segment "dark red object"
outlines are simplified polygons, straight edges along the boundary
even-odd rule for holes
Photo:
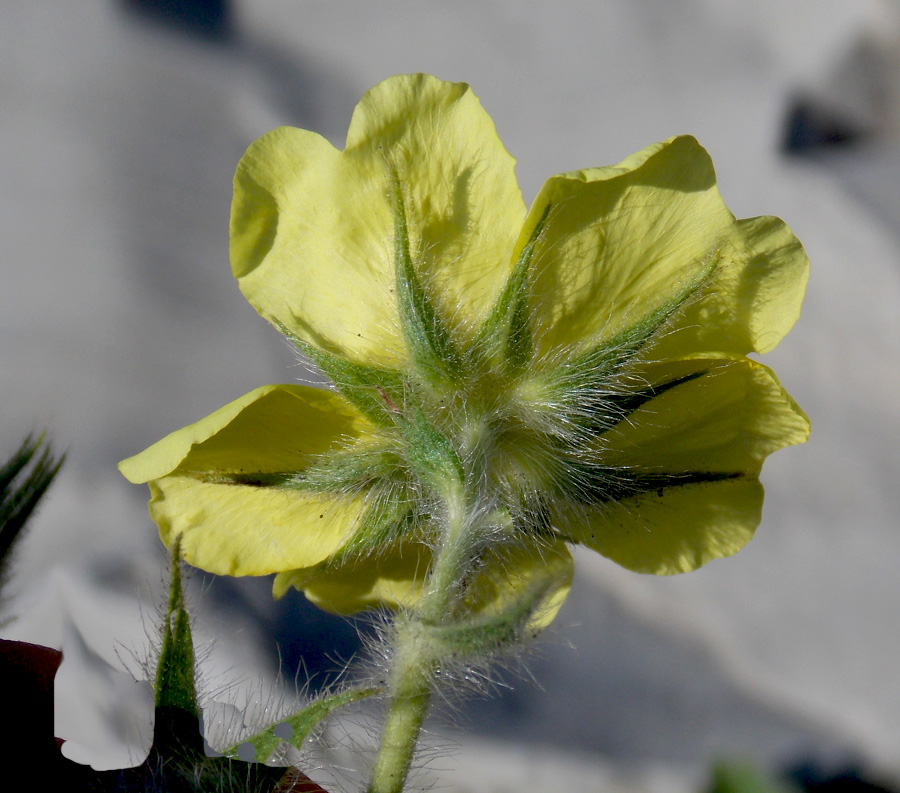
[[[0,724],[0,741],[7,764],[5,779],[10,779],[11,768],[22,771],[23,790],[27,789],[25,780],[65,779],[65,791],[86,791],[91,769],[70,761],[61,754],[59,748],[63,741],[54,737],[54,679],[62,658],[62,653],[52,648],[23,642],[0,639],[0,693],[7,708],[5,717]]]
[[[133,777],[139,783],[150,772],[147,763],[138,768],[123,771],[95,772],[90,768],[68,760],[58,751],[63,741],[54,737],[54,679],[62,659],[62,653],[52,648],[22,642],[0,639],[0,695],[6,707],[5,717],[0,724],[0,746],[7,761],[6,774],[17,768],[22,772],[22,790],[28,789],[29,780],[64,780],[59,789],[72,793],[85,793],[89,791],[122,789],[122,783]],[[273,793],[329,793],[297,769],[288,769]]]
[[[289,769],[274,792],[275,793],[329,793],[320,786],[300,771],[296,769]]]
[[[0,724],[0,737],[6,758],[14,758],[24,764],[36,762],[40,768],[46,768],[46,762],[54,762],[61,757],[54,734],[54,679],[63,655],[55,649],[23,642],[0,639],[0,687],[7,714]]]

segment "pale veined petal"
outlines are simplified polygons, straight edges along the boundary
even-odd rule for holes
[[[368,608],[382,607],[412,609],[423,593],[432,559],[431,550],[420,542],[408,541],[382,550],[378,554],[312,569],[288,571],[277,576],[274,585],[274,596],[281,597],[291,585],[302,590],[311,601],[324,609],[348,615]],[[573,561],[565,543],[558,541],[548,545],[508,548],[488,557],[471,587],[466,601],[470,614],[494,616],[513,609],[523,600],[527,608],[525,629],[535,633],[551,623],[572,587]]]
[[[319,607],[336,613],[349,614],[370,608],[387,607],[392,609],[409,608],[419,599],[425,584],[432,557],[429,547],[414,541],[408,541],[381,549],[376,554],[345,560],[342,564],[324,565],[315,569],[300,569],[284,572],[276,577],[273,588],[274,595],[279,598],[292,586],[302,590],[308,598]]]
[[[149,510],[167,545],[181,534],[184,560],[210,572],[233,575],[260,575],[315,564],[337,551],[350,537],[363,512],[363,494],[321,493],[290,486],[266,484],[266,474],[299,474],[324,455],[354,445],[371,443],[373,426],[340,396],[328,391],[296,385],[271,385],[253,391],[198,422],[169,435],[140,454],[119,463],[121,472],[133,483],[150,482],[152,497]]]
[[[626,568],[640,573],[667,575],[692,571],[714,559],[733,555],[750,541],[760,521],[764,489],[755,477],[739,477],[713,482],[703,482],[645,492],[638,496],[622,501],[584,510],[581,514],[572,514],[564,531],[574,540],[585,545]]]
[[[246,298],[262,316],[289,329],[295,336],[334,354],[375,365],[392,366],[405,359],[393,294],[394,266],[391,251],[392,224],[384,165],[376,161],[352,162],[320,135],[300,129],[281,127],[253,142],[239,163],[234,180],[230,251],[232,270]]]
[[[649,351],[649,356],[655,359],[703,357],[716,354],[737,355],[753,351],[763,353],[772,350],[789,331],[799,317],[809,273],[809,262],[800,242],[780,218],[766,216],[739,220],[719,239],[716,250],[716,264],[706,284],[692,297]]]
[[[389,160],[399,179],[407,212],[412,254],[442,313],[467,330],[473,330],[473,321],[486,314],[512,267],[512,252],[527,213],[514,172],[515,161],[498,138],[493,122],[467,84],[444,82],[425,74],[395,76],[370,89],[357,106],[348,132],[346,155],[363,162]]]
[[[640,378],[657,385],[679,379],[690,373],[703,373],[647,401],[602,436],[600,453],[605,464],[644,471],[663,471],[756,472],[766,456],[784,447],[805,442],[809,434],[809,420],[769,368],[748,359],[678,362],[647,366]]]
[[[514,161],[502,146],[490,118],[466,84],[446,83],[424,74],[393,77],[370,90],[355,109],[343,154],[316,134],[292,128],[279,128],[252,144],[237,168],[231,226],[231,265],[246,297],[264,317],[285,326],[302,339],[348,359],[388,367],[402,366],[406,361],[395,292],[394,227],[390,193],[392,169],[402,191],[414,264],[438,303],[437,309],[464,333],[473,332],[473,322],[487,311],[509,272],[512,250],[526,213],[514,174]]]
[[[809,432],[809,420],[766,367],[746,359],[738,361],[690,362],[694,366],[706,362],[703,374],[666,390],[641,405],[601,437],[596,453],[603,465],[609,496],[604,498],[602,481],[594,486],[591,499],[558,513],[555,521],[565,535],[638,572],[668,574],[690,571],[714,558],[734,554],[749,541],[759,522],[764,489],[757,480],[765,456],[778,449],[807,440]],[[661,384],[686,375],[692,366],[684,362],[649,366],[645,374]]]
[[[775,218],[736,222],[718,192],[711,159],[693,138],[684,136],[645,148],[617,166],[572,172],[549,178],[533,205],[517,247],[522,249],[539,223],[544,220],[533,255],[532,304],[539,352],[546,356],[565,349],[567,355],[615,338],[665,308],[661,319],[674,314],[673,323],[662,328],[678,346],[677,357],[733,355],[772,348],[796,318],[806,279],[806,257],[793,235]],[[681,321],[676,309],[693,306],[689,321]],[[702,321],[702,330],[681,330]],[[674,353],[653,350],[659,359]]]

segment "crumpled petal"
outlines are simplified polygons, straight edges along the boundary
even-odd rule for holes
[[[251,145],[237,168],[231,226],[232,268],[248,301],[268,320],[282,324],[302,339],[350,360],[388,367],[400,367],[408,360],[399,325],[393,252],[394,224],[391,208],[389,169],[394,168],[404,195],[413,258],[424,280],[432,285],[441,310],[466,334],[488,309],[510,270],[511,253],[526,213],[514,172],[514,161],[499,141],[492,121],[467,85],[448,83],[420,74],[394,77],[369,90],[354,112],[343,153],[312,132],[291,128],[276,129]]]
[[[419,599],[432,559],[431,548],[419,542],[409,541],[390,547],[379,549],[378,553],[358,559],[349,559],[343,564],[325,564],[313,569],[298,569],[281,573],[276,577],[273,588],[274,597],[280,597],[292,586],[302,590],[308,599],[323,609],[340,614],[351,614],[365,609],[383,607],[394,609],[409,607]]]
[[[642,470],[731,472],[757,470],[766,456],[781,448],[805,442],[809,434],[809,420],[768,367],[749,359],[696,361],[650,365],[642,374],[657,383],[670,381],[693,371],[706,373],[671,389],[649,401],[604,435],[602,441],[604,462],[614,466],[638,467]]]
[[[798,241],[778,218],[759,218],[736,222],[717,190],[713,165],[707,153],[692,137],[684,136],[649,146],[615,166],[571,172],[549,178],[533,204],[517,247],[521,250],[550,206],[534,255],[532,308],[540,352],[545,357],[564,350],[567,354],[607,341],[660,308],[666,301],[686,290],[685,309],[666,328],[666,337],[652,351],[653,358],[733,356],[772,349],[797,319],[808,273],[808,261]],[[715,263],[710,276],[703,275]]]
[[[317,494],[296,489],[275,488],[215,480],[229,473],[247,474],[303,471],[321,454],[373,439],[373,426],[340,396],[332,392],[299,385],[271,385],[254,390],[194,424],[177,431],[119,465],[121,473],[133,483],[149,482],[152,496],[150,512],[167,546],[182,534],[184,560],[211,573],[233,575],[258,575],[317,564],[342,546],[361,519],[363,496]]]
[[[763,490],[757,478],[765,457],[778,449],[808,440],[809,420],[767,367],[748,359],[737,361],[705,361],[705,375],[681,384],[652,399],[602,436],[602,462],[627,473],[672,474],[672,481],[628,497],[556,516],[565,535],[630,569],[646,573],[667,574],[691,571],[713,559],[734,554],[750,540],[760,520]],[[685,374],[699,362],[648,366],[647,375],[665,381]]]
[[[385,607],[396,609],[413,607],[422,594],[432,557],[430,549],[423,544],[410,541],[382,551],[379,555],[315,570],[297,570],[280,574],[275,578],[274,593],[278,598],[292,586],[302,589],[308,598],[321,608],[341,614],[351,614],[368,608]],[[565,600],[571,587],[574,564],[565,542],[557,541],[548,545],[508,548],[487,560],[470,588],[468,599],[473,614],[496,615],[513,606],[519,598],[532,596],[536,598],[527,629],[537,632],[551,623]]]
[[[555,618],[570,592],[574,570],[574,561],[565,543],[560,541],[519,547],[512,547],[489,559],[473,583],[469,597],[475,614],[496,615],[513,608],[520,601],[536,598],[527,622],[527,630],[535,634],[547,627]]]
[[[694,299],[690,300],[649,352],[655,360],[701,357],[717,354],[742,355],[750,352],[765,353],[775,348],[799,318],[809,274],[809,262],[801,243],[781,219],[769,216],[737,220],[719,241],[717,249],[720,259],[708,282]]]

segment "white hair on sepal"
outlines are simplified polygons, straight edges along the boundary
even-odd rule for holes
[[[676,333],[683,333],[696,326],[679,325],[678,321],[689,307],[706,298],[714,292],[716,281],[715,274],[722,266],[727,264],[718,246],[712,245],[704,256],[694,262],[695,272],[707,270],[699,280],[696,273],[692,279],[688,273],[683,273],[669,294],[675,296],[681,291],[688,290],[683,299],[639,347],[634,356],[645,363],[660,362],[652,357],[652,350],[664,339]],[[574,350],[562,349],[540,343],[542,336],[550,331],[549,327],[535,329],[535,349],[547,349],[534,363],[539,371],[550,371],[563,365],[565,357],[583,353],[587,343]],[[614,297],[610,303],[606,319],[602,327],[594,330],[591,335],[594,340],[600,339],[609,334],[613,316],[616,312]],[[628,326],[627,318],[637,305],[643,305],[643,299],[635,295],[629,305],[618,310],[622,318],[616,323],[623,328]],[[541,309],[542,313],[553,316],[553,295],[532,295],[532,301],[541,300],[551,303],[550,309]],[[553,248],[545,248],[535,255],[535,271],[544,263],[544,258]],[[551,209],[547,226],[559,207],[555,206]],[[546,266],[553,266],[553,261],[547,261]],[[635,322],[639,322],[644,318],[640,315]],[[560,239],[553,244],[562,244]],[[588,263],[584,266],[594,266]]]
[[[629,344],[621,346],[621,355],[617,356],[616,347],[609,347],[606,357],[612,362],[609,371],[599,378],[593,378],[577,359],[566,360],[565,352],[558,350],[543,359],[540,373],[524,383],[519,393],[523,419],[537,430],[559,438],[571,449],[588,455],[601,453],[604,444],[603,431],[628,418],[630,413],[617,405],[617,400],[656,385],[663,385],[664,381],[654,382],[646,368],[664,362],[653,359],[652,350],[659,338],[677,331],[670,326],[680,312],[680,308],[652,334],[649,339],[632,350]]]
[[[299,373],[294,379],[301,385],[337,392],[336,386],[330,379],[297,345],[291,338],[282,334],[282,339],[292,353],[295,360],[292,368],[298,369]]]
[[[437,672],[434,685],[439,696],[449,704],[459,703],[468,696],[490,694],[495,688],[506,686],[497,675],[497,668],[515,669],[521,660],[524,647],[531,644],[531,637],[523,634],[509,645],[492,645],[472,654],[451,653],[433,658]],[[363,646],[362,659],[354,674],[354,680],[360,685],[386,688],[383,698],[388,698],[394,652],[397,642],[398,626],[418,625],[414,603],[391,615],[383,609],[366,612],[371,629],[360,632]],[[508,547],[490,554],[498,562],[497,573],[501,579],[516,569],[506,567],[502,560]],[[428,642],[429,654],[433,655],[437,646],[428,637],[429,625],[423,623],[416,630],[422,641]],[[524,617],[521,628],[532,619],[544,605],[541,599]],[[441,623],[437,628],[452,628],[456,625],[465,627],[467,619],[477,623],[480,618],[477,614],[458,623]],[[483,569],[487,556],[482,552],[478,567]],[[468,572],[472,578],[480,571],[469,568]]]
[[[397,360],[404,360],[406,356],[406,344],[400,315],[397,290],[395,262],[393,247],[393,232],[382,241],[382,254],[383,260],[386,264],[380,277],[385,278],[384,282],[379,285],[382,290],[393,296],[393,302],[398,310],[390,312],[378,312],[378,328],[382,339],[390,339],[395,346],[386,350],[389,355]]]
[[[481,234],[471,233],[480,229],[478,217],[466,217],[467,227],[457,230],[459,239],[464,239],[469,247],[455,251],[438,262],[435,252],[439,243],[435,240],[425,241],[420,233],[416,235],[413,257],[422,287],[431,301],[437,318],[443,322],[457,348],[465,358],[470,352],[470,341],[475,338],[485,317],[472,313],[473,306],[465,302],[457,287],[447,290],[446,285],[453,282],[452,272],[466,284],[466,292],[476,293],[502,290],[504,283],[493,283],[498,265],[508,270],[507,277],[512,271],[512,247],[509,251],[505,261],[494,261],[495,247],[488,244]],[[482,252],[472,246],[480,242],[486,247]],[[455,302],[447,299],[448,292],[456,298]],[[489,311],[491,306],[485,305],[482,313]],[[485,252],[490,251],[490,258]]]
[[[554,258],[557,251],[563,245],[567,238],[559,235],[554,235],[548,244],[549,230],[558,217],[565,215],[564,208],[567,203],[574,200],[574,195],[552,203],[545,210],[547,214],[537,235],[530,265],[527,281],[530,285],[534,285],[542,276],[543,272],[547,270],[554,272],[558,271],[558,266]],[[537,294],[531,288],[529,297],[534,312],[543,315],[555,316],[554,308],[557,295]],[[539,332],[541,328],[535,328],[535,332]]]
[[[689,324],[679,321],[683,318],[686,311],[702,301],[706,300],[715,295],[719,288],[716,276],[721,267],[728,266],[729,262],[722,257],[722,252],[713,245],[701,261],[703,268],[709,268],[708,272],[682,302],[653,334],[642,349],[642,362],[646,364],[659,363],[664,363],[665,359],[653,358],[653,351],[663,341],[674,336],[698,330],[701,326],[697,323]]]

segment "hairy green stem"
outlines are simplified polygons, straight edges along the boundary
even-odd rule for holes
[[[421,727],[430,701],[434,661],[417,646],[415,632],[409,630],[399,630],[392,674],[392,700],[383,731],[378,755],[368,793],[401,793],[412,761]]]
[[[422,623],[439,623],[451,612],[464,594],[459,585],[471,557],[477,537],[468,518],[465,497],[455,492],[445,498],[445,528],[442,545],[430,576],[428,591],[421,600],[415,613],[404,619],[397,619],[393,662],[390,679],[392,696],[368,793],[402,793],[431,696],[434,673],[439,660],[436,651]]]

